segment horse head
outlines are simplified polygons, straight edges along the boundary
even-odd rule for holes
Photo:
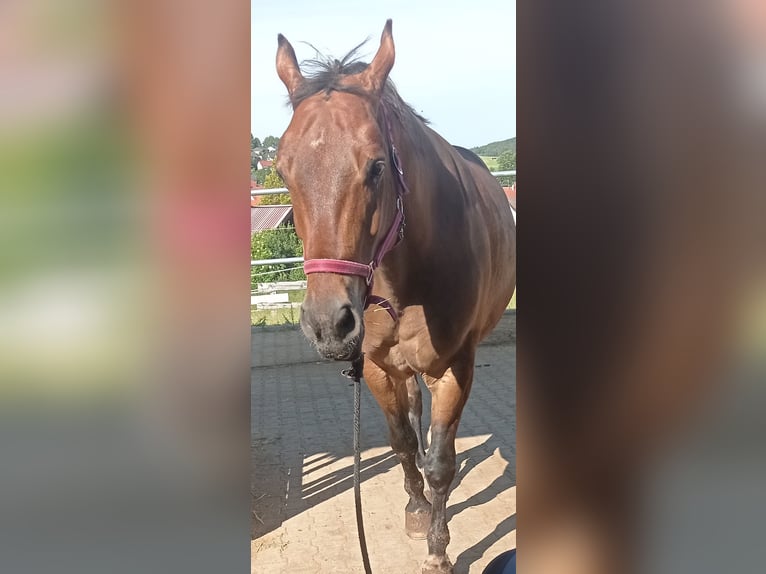
[[[276,162],[278,171],[290,192],[297,234],[303,241],[308,283],[300,321],[303,332],[324,357],[339,360],[350,360],[359,356],[364,335],[363,313],[372,278],[373,265],[366,274],[363,268],[374,260],[384,238],[396,216],[397,199],[387,135],[378,118],[381,99],[396,56],[389,19],[381,36],[380,46],[370,65],[350,60],[354,51],[343,59],[314,62],[319,69],[312,75],[304,76],[297,61],[293,48],[284,36],[279,35],[276,62],[278,75],[286,87],[293,110],[291,122],[282,137]],[[311,260],[336,261],[335,271],[327,267],[308,274]],[[338,269],[337,262],[356,264],[363,271],[348,273]]]

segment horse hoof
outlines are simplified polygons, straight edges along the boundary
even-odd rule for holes
[[[405,529],[407,534],[411,539],[420,540],[426,539],[431,522],[431,512],[405,512]]]
[[[446,555],[440,557],[431,555],[429,555],[423,564],[421,574],[453,574],[453,566]]]

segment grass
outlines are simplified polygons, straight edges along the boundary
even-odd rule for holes
[[[480,156],[480,157],[490,171],[498,171],[497,156]]]
[[[254,306],[251,306],[251,325],[257,326],[298,324],[300,311],[296,307],[276,309],[258,309]],[[305,297],[305,290],[292,290],[287,292],[290,303],[301,303]]]
[[[257,309],[251,305],[251,325],[260,327],[274,325],[297,325],[299,321],[300,311],[297,307],[273,309]]]
[[[302,303],[305,297],[306,292],[305,288],[301,290],[297,290],[289,291],[288,290],[289,302],[294,303]]]

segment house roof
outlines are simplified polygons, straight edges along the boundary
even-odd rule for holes
[[[268,229],[273,229],[284,223],[292,212],[292,205],[262,206],[257,206],[253,207],[251,201],[251,233],[262,231]]]
[[[273,160],[261,160],[259,163],[261,164],[263,168],[267,168],[272,166],[273,162]]]
[[[504,191],[509,202],[515,211],[516,209],[516,185],[515,183],[511,186],[503,187],[503,191]]]

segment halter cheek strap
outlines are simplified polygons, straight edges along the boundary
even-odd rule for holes
[[[398,152],[393,142],[391,125],[382,101],[380,105],[386,126],[391,158],[396,176],[396,211],[394,219],[383,240],[378,247],[372,260],[367,264],[352,261],[336,259],[315,259],[305,260],[304,269],[305,274],[320,273],[333,273],[343,275],[364,277],[367,286],[364,304],[365,309],[374,304],[384,308],[395,321],[399,320],[397,314],[388,300],[372,294],[374,273],[387,253],[393,249],[403,238],[404,234],[405,220],[403,206],[403,196],[410,192],[406,184]]]

